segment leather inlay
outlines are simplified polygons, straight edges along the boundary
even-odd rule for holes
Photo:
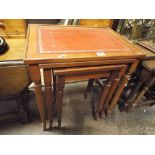
[[[129,50],[116,36],[111,33],[109,33],[106,29],[98,28],[99,29],[92,28],[70,27],[51,27],[45,26],[47,27],[39,27],[39,53],[64,53],[64,52],[68,53],[87,52],[92,52],[103,51],[101,52],[110,51],[125,51]]]

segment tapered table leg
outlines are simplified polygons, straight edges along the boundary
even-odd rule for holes
[[[90,93],[93,86],[94,80],[95,79],[89,79],[88,82],[87,88],[84,94],[85,99],[87,99],[87,95],[89,91]]]
[[[104,102],[109,91],[111,84],[109,81],[108,83],[106,83],[101,93],[100,99],[99,100],[99,104],[98,102],[97,107],[94,115],[94,119],[97,120],[97,116],[102,109],[102,105]],[[101,112],[100,115],[102,115]]]
[[[110,99],[111,101],[112,96],[118,85],[119,81],[119,79],[115,79],[113,85],[112,83],[112,87],[111,87],[107,97],[105,101],[105,103],[102,108],[102,111],[105,112],[106,116],[107,115],[107,111],[106,111],[109,105]]]
[[[58,112],[58,128],[62,127],[61,126],[62,114],[63,98],[64,92],[65,81],[65,77],[63,76],[58,76],[57,90],[56,93],[56,100]]]
[[[37,102],[40,115],[43,128],[44,132],[46,129],[46,121],[45,112],[45,108],[44,106],[42,92],[41,83],[40,70],[38,65],[31,65],[30,64],[29,69],[30,76],[35,85],[35,91]]]
[[[129,66],[128,64],[128,69],[129,69],[126,74],[128,75],[124,75],[120,83],[119,87],[116,91],[116,93],[115,93],[113,98],[109,105],[109,107],[107,111],[107,114],[111,113],[115,106],[117,105],[118,101],[119,98],[124,88],[127,84],[128,80],[129,80],[131,75],[135,70],[137,67],[139,63],[139,60],[134,60],[136,61],[132,63],[130,67]]]
[[[130,77],[130,75],[125,75],[123,78],[119,87],[112,100],[110,104],[110,106],[108,110],[108,114],[112,112],[113,108],[115,107],[122,92],[128,81]]]
[[[56,77],[53,73],[53,104],[55,104],[56,100],[56,90],[57,86]]]
[[[52,127],[53,118],[52,115],[52,90],[51,86],[52,88],[51,84],[52,80],[51,69],[44,69],[44,77],[45,89],[46,103],[47,111],[48,115],[49,127],[49,131]]]
[[[105,85],[101,94],[101,96],[97,107],[96,114],[95,118],[97,118],[97,114],[98,112],[101,119],[102,116],[102,111],[105,104],[105,102],[107,98],[108,96],[109,98],[109,94],[111,90],[111,87],[114,85],[112,85],[114,80],[118,74],[118,70],[114,71],[112,71],[109,78],[107,79],[107,83]]]
[[[120,71],[116,72],[118,71],[114,72],[117,73],[113,76],[116,76],[113,78],[113,82],[112,87],[111,87],[107,97],[105,101],[105,103],[102,108],[102,111],[104,111],[106,116],[107,116],[107,111],[109,107],[109,104],[113,96],[113,95],[117,88],[119,84],[121,77],[124,75],[127,68],[126,64],[125,66],[120,69]],[[118,75],[116,74],[118,73]]]

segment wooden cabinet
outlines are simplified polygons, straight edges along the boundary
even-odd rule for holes
[[[9,47],[9,49],[4,53],[0,55],[0,98],[4,99],[10,97],[22,97],[23,92],[24,92],[28,89],[28,85],[31,83],[30,79],[28,75],[27,67],[23,62],[24,57],[25,53],[25,43],[26,27],[25,20],[21,20],[11,19],[12,20],[6,19],[7,20],[3,19],[4,20],[0,20],[0,36],[4,37]],[[18,104],[22,104],[24,103],[20,103]]]

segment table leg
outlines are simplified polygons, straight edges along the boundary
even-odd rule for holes
[[[106,84],[105,85],[101,93],[101,94],[98,105],[97,106],[97,107],[94,118],[95,118],[96,121],[97,119],[97,114],[99,114],[101,118],[102,114],[102,111],[101,113],[102,108],[102,104],[103,104],[106,98],[111,86],[111,83],[109,82]]]
[[[87,88],[84,94],[85,99],[87,99],[87,94],[89,91],[90,93],[93,86],[94,80],[95,79],[89,79],[88,82]]]
[[[126,86],[129,79],[131,75],[135,70],[137,67],[139,63],[139,60],[135,60],[131,65],[129,68],[129,69],[126,76],[125,74],[123,78],[124,79],[122,79],[118,89],[117,90],[109,106],[109,109],[107,110],[107,114],[111,113],[112,111],[116,105],[121,94],[125,86]]]
[[[109,103],[111,99],[113,94],[117,87],[120,80],[121,79],[115,79],[110,90],[108,94],[108,96],[105,101],[105,103],[102,108],[102,111],[105,112],[106,116],[107,114],[107,110],[109,106]]]
[[[95,121],[97,118],[97,114],[101,115],[99,116],[102,117],[102,109],[107,96],[111,87],[112,81],[113,83],[114,78],[116,75],[116,71],[112,71],[111,75],[110,76],[107,80],[106,84],[105,84],[103,89],[101,93],[100,99],[99,100],[99,104],[98,102],[97,106],[94,116]]]
[[[103,108],[105,105],[105,101],[106,103],[107,98],[109,98],[110,93],[113,94],[112,90],[113,92],[113,87],[114,85],[113,84],[115,79],[118,75],[118,70],[114,71],[112,71],[110,76],[107,80],[107,84],[105,84],[104,89],[102,92],[99,102],[97,109],[97,114],[98,112],[101,119],[102,116]]]
[[[125,75],[123,78],[119,87],[112,100],[110,104],[110,106],[107,113],[108,113],[108,114],[112,112],[112,111],[116,105],[121,94],[128,81],[130,77],[130,75]]]
[[[52,115],[52,90],[51,86],[52,88],[51,84],[52,80],[51,69],[45,69],[43,70],[44,72],[44,76],[45,90],[46,104],[48,116],[49,126],[49,131],[52,127],[53,118]]]
[[[118,77],[116,73],[116,78],[115,78],[111,88],[105,102],[104,106],[102,107],[102,111],[104,111],[107,116],[107,111],[109,107],[109,104],[115,91],[117,88],[120,81],[120,80],[125,73],[125,72],[127,68],[127,66],[123,66],[125,67],[122,67],[118,73]]]
[[[56,77],[53,73],[53,104],[55,104],[56,100],[56,90],[57,86],[55,85],[57,85],[56,81]]]
[[[58,128],[62,127],[61,126],[62,114],[63,98],[64,92],[65,81],[65,77],[63,76],[58,76],[58,81],[57,85],[56,98],[57,108],[58,106],[57,110],[58,108]]]
[[[45,113],[45,109],[43,101],[42,91],[41,84],[40,69],[38,65],[30,65],[29,67],[29,71],[31,79],[35,84],[35,91],[37,102],[40,115],[43,128],[44,132],[46,129],[46,120]]]

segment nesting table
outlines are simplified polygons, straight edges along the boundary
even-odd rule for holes
[[[24,61],[28,66],[31,79],[35,84],[35,89],[36,97],[43,127],[43,130],[46,130],[46,122],[49,121],[49,130],[52,126],[52,104],[55,99],[58,106],[58,128],[61,124],[61,117],[62,105],[63,93],[64,85],[66,80],[72,80],[79,79],[81,80],[94,78],[107,77],[107,81],[103,90],[101,94],[97,108],[96,113],[101,112],[106,105],[108,113],[111,113],[113,109],[116,105],[120,95],[127,83],[131,75],[135,70],[141,58],[145,55],[130,43],[120,37],[121,36],[109,28],[98,28],[75,26],[63,26],[41,25],[31,24],[28,28],[26,49],[26,53]],[[42,93],[41,82],[40,69],[43,69],[44,76],[45,90],[45,96],[46,100],[44,105]],[[46,108],[47,110],[47,119],[46,116]],[[53,100],[52,98],[52,94],[54,94]]]

